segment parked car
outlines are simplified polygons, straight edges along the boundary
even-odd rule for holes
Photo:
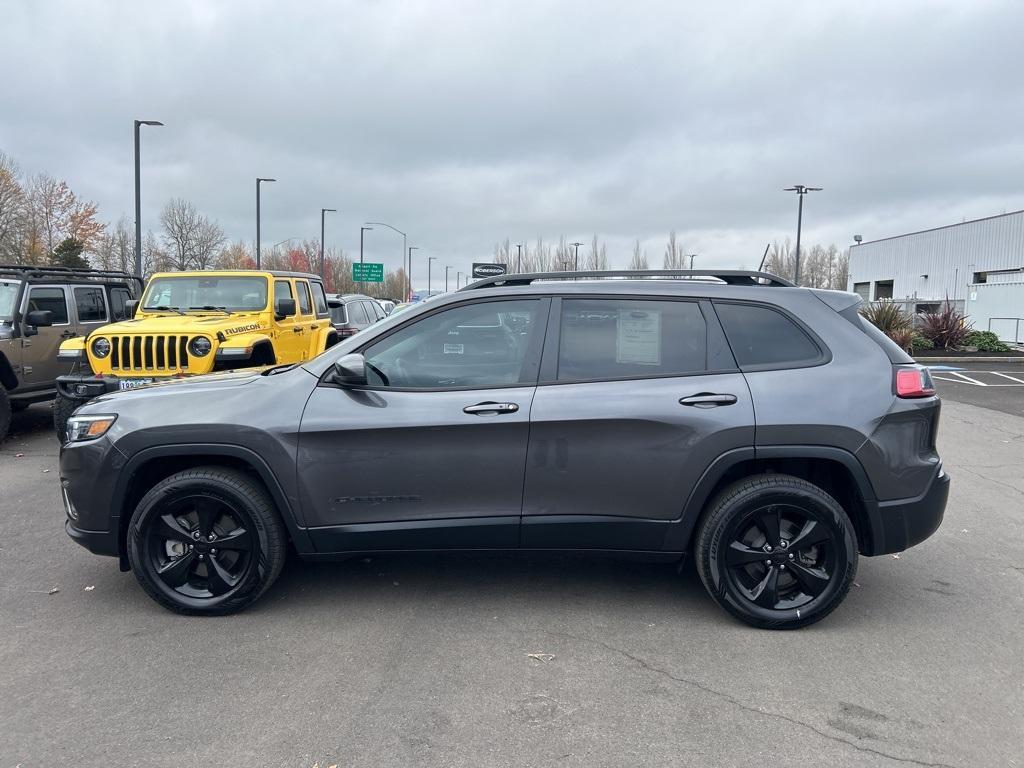
[[[406,310],[415,305],[411,302],[400,302],[394,306],[389,316]]]
[[[303,557],[318,560],[394,550],[602,550],[669,561],[691,556],[712,598],[729,613],[756,627],[795,628],[820,620],[840,604],[854,580],[859,556],[903,551],[930,536],[941,522],[950,485],[935,444],[940,406],[928,373],[858,314],[857,294],[800,288],[762,272],[609,272],[613,280],[586,279],[595,273],[554,273],[490,278],[398,314],[304,363],[107,395],[82,406],[69,423],[69,442],[61,449],[60,478],[71,537],[95,553],[116,556],[158,603],[181,613],[224,614],[246,607],[271,587],[290,547]]]
[[[348,338],[365,329],[387,316],[382,306],[373,298],[358,294],[333,294],[328,296],[332,324],[340,338]]]
[[[382,299],[377,301],[384,311],[386,315],[390,314],[396,305],[396,302],[388,299]]]
[[[0,441],[7,435],[13,411],[19,411],[33,403],[51,400],[56,396],[56,380],[61,374],[70,372],[73,365],[57,357],[58,346],[66,339],[86,336],[100,325],[128,318],[127,303],[137,297],[141,289],[141,280],[125,272],[0,264]]]
[[[77,371],[57,377],[58,394],[54,409],[54,424],[61,442],[65,441],[67,419],[78,406],[92,398],[110,391],[133,389],[162,381],[219,371],[305,361],[319,354],[339,339],[331,325],[326,296],[319,275],[290,272],[231,270],[157,273],[150,278],[144,294],[133,315],[111,325],[96,324],[88,334],[61,343],[58,358],[78,366]]]

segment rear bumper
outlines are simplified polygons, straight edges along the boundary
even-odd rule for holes
[[[942,521],[948,498],[951,477],[940,468],[922,495],[907,499],[879,502],[877,510],[879,526],[875,549],[871,554],[878,555],[903,551],[925,540],[937,530]]]

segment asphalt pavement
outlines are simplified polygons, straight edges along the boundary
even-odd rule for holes
[[[579,557],[445,556],[374,557],[337,564],[290,563],[272,592],[244,614],[218,619],[183,618],[161,610],[113,560],[91,555],[65,537],[57,481],[57,445],[44,404],[16,416],[12,436],[0,446],[0,768],[44,766],[540,766],[1011,766],[1024,764],[1024,623],[1024,417],[957,401],[960,386],[940,382],[945,403],[938,442],[953,484],[945,523],[930,540],[896,557],[862,558],[855,585],[845,603],[824,622],[799,632],[763,632],[742,626],[713,605],[691,568]]]

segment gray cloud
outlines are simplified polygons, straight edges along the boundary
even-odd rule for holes
[[[569,2],[413,2],[83,3],[18,0],[8,10],[0,66],[7,75],[0,83],[0,146],[26,168],[65,177],[110,220],[132,211],[131,119],[158,118],[168,125],[144,132],[144,222],[153,227],[165,199],[184,196],[219,221],[233,239],[254,237],[254,176],[278,177],[264,192],[264,239],[318,236],[320,206],[340,209],[329,221],[328,242],[354,251],[361,221],[386,220],[408,231],[413,242],[458,270],[489,254],[496,240],[603,236],[614,264],[625,265],[635,237],[658,259],[670,228],[708,265],[755,267],[766,241],[793,236],[796,202],[780,189],[797,181],[826,187],[807,201],[806,238],[846,246],[855,232],[871,238],[1024,207],[1021,70],[1024,11],[1016,2],[787,3]],[[401,242],[386,232],[369,236],[370,255],[397,265]]]

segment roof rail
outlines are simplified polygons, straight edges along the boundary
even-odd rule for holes
[[[785,279],[766,272],[742,270],[686,270],[659,269],[655,270],[565,271],[536,273],[506,274],[482,279],[471,283],[460,290],[470,290],[498,286],[528,285],[536,281],[547,280],[589,278],[671,278],[680,277],[705,280],[714,279],[729,285],[782,287],[796,287],[793,283]]]
[[[57,279],[80,278],[99,280],[110,279],[132,280],[142,286],[143,282],[140,277],[121,270],[103,270],[87,268],[78,268],[44,265],[18,265],[0,264],[0,275],[17,276],[27,278],[46,278]]]

